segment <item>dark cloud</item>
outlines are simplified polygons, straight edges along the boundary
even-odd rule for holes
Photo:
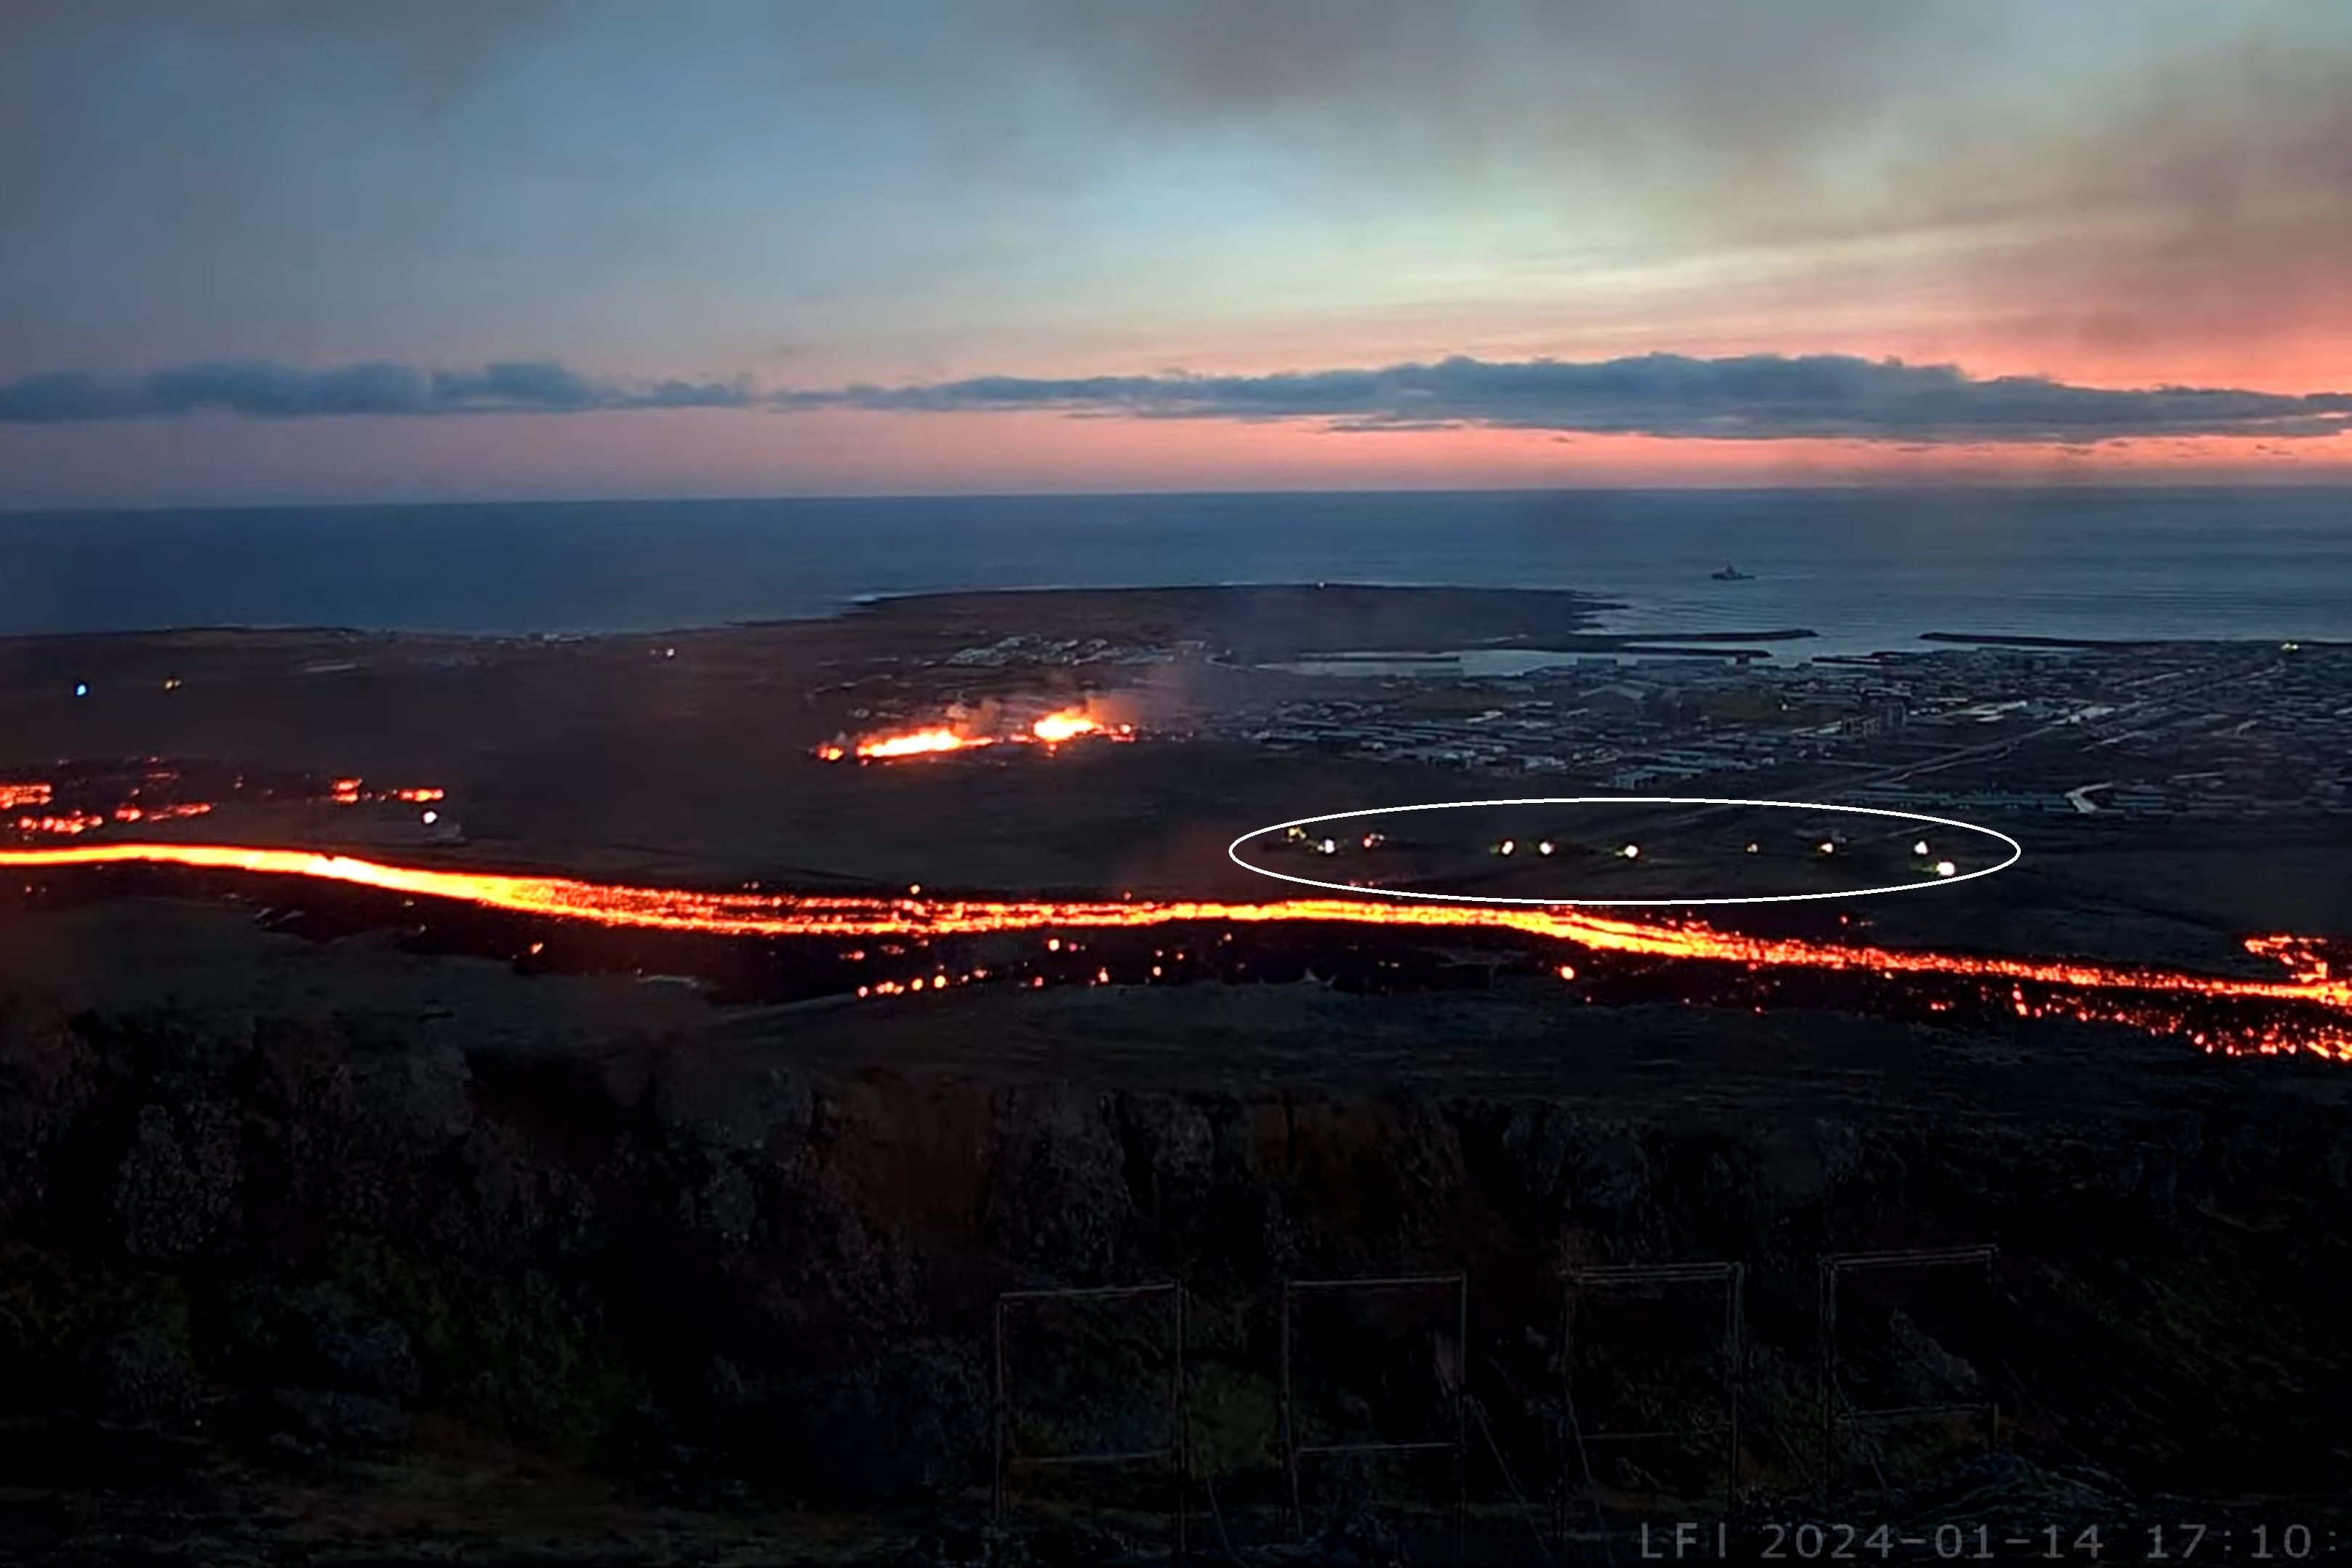
[[[2041,443],[2069,448],[2135,437],[2242,436],[2310,437],[2352,433],[2352,393],[2285,394],[2216,387],[2094,388],[2038,377],[1975,378],[1958,367],[1835,355],[1703,358],[1655,353],[1599,362],[1447,360],[1377,367],[1245,375],[1158,374],[1060,378],[996,375],[931,384],[759,391],[749,381],[624,383],[590,378],[556,363],[501,363],[469,371],[426,370],[386,362],[308,371],[263,363],[200,364],[114,381],[70,372],[33,375],[0,385],[0,423],[60,423],[168,416],[214,410],[267,418],[352,415],[440,416],[665,408],[849,408],[919,414],[1045,410],[1087,417],[1297,421],[1341,431],[1427,431],[1465,426],[1741,440],[1828,439],[1905,444]]]
[[[1922,174],[1923,188],[1998,190],[2001,222],[2042,221],[2056,212],[2084,216],[2063,243],[1984,262],[1977,280],[1988,298],[2004,302],[2047,342],[2072,335],[2099,349],[2176,353],[2185,342],[2226,345],[2242,359],[2352,332],[2352,43],[2263,32],[2223,49],[2150,71],[2106,113],[2072,135],[1984,142]]]
[[[1062,379],[995,376],[930,384],[781,395],[784,403],[918,411],[1050,409],[1159,417],[1320,420],[1346,429],[1425,429],[1443,423],[1595,433],[1761,440],[1803,438],[1948,443],[1991,441],[2078,444],[2137,435],[2330,436],[2352,428],[2352,394],[2285,395],[2238,389],[2175,387],[2120,390],[2077,386],[2041,377],[1974,378],[1958,368],[1836,355],[1701,358],[1654,354],[1598,362],[1449,360],[1376,368],[1248,376],[1164,375]]]
[[[42,51],[91,38],[116,44],[142,33],[223,41],[264,58],[255,61],[260,84],[293,66],[289,50],[319,46],[380,56],[402,68],[431,105],[479,71],[501,50],[544,31],[557,11],[550,0],[404,0],[397,5],[373,5],[362,0],[209,0],[196,7],[173,0],[10,0],[0,7],[0,58],[37,64]]]
[[[1891,100],[1918,89],[1922,50],[1933,44],[1948,61],[1952,43],[1933,26],[1932,6],[1888,6],[1870,0],[1787,0],[1770,6],[1671,0],[1202,0],[1163,5],[1100,0],[1034,0],[1025,8],[1034,44],[1130,121],[1278,129],[1294,143],[1366,159],[1394,172],[1398,162],[1453,173],[1541,148],[1567,165],[1645,153],[1665,143],[1712,147],[1749,171],[1876,114]],[[2003,31],[1989,17],[1971,29],[1979,37]]]
[[[502,363],[466,371],[426,370],[393,363],[372,363],[310,371],[262,362],[230,362],[175,367],[129,378],[105,378],[79,373],[47,373],[0,384],[0,423],[49,424],[179,416],[211,410],[268,418],[347,415],[453,415],[490,412],[558,413],[613,409],[745,406],[756,396],[746,382],[621,383],[593,380],[554,363]]]
[[[1926,0],[1897,5],[1832,0],[1739,5],[1687,0],[1198,0],[1176,5],[1034,0],[1035,42],[1129,125],[1209,129],[1244,145],[1320,159],[1337,188],[1369,205],[1496,200],[1559,223],[1566,267],[1589,254],[1596,228],[1643,257],[1718,247],[1813,247],[1832,265],[1843,242],[1915,241],[1875,286],[1901,286],[1932,268],[1951,291],[2029,341],[2161,362],[2166,344],[2277,352],[2352,324],[2352,41],[2344,7],[2248,3],[2234,7],[2105,0],[2056,8],[2022,0]]]

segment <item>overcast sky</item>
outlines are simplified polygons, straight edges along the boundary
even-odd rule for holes
[[[2352,479],[2352,5],[2253,0],[13,0],[0,29],[0,506],[326,499],[2018,479]]]

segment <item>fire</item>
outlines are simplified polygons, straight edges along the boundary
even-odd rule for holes
[[[1039,737],[1051,744],[1057,737],[1046,732],[1046,725],[1059,723],[1071,726],[1072,736],[1085,735],[1119,742],[1129,742],[1139,739],[1139,731],[1133,722],[1109,721],[1081,710],[1063,711],[1040,721],[1034,731]]]
[[[1034,720],[1025,730],[1016,729],[999,733],[953,721],[910,731],[877,734],[850,742],[827,742],[815,748],[814,753],[821,762],[839,762],[853,757],[861,761],[885,761],[975,749],[1002,743],[1041,744],[1051,747],[1085,737],[1129,742],[1137,737],[1133,724],[1107,722],[1081,707],[1057,710]]]
[[[53,797],[53,786],[46,782],[0,783],[0,810],[16,810],[30,807],[49,805]]]
[[[1131,724],[1108,725],[1082,710],[1066,710],[1042,717],[1032,725],[1031,732],[1036,740],[1050,745],[1082,736],[1102,736],[1117,740],[1133,739],[1134,729]]]
[[[2316,939],[2274,934],[2246,939],[2249,952],[2284,963],[2289,979],[2253,979],[2147,968],[1823,943],[1727,931],[1697,922],[1643,922],[1568,910],[1315,899],[1245,904],[1203,901],[1045,902],[697,891],[519,875],[405,867],[305,850],[211,844],[98,843],[0,850],[0,868],[138,863],[316,879],[550,918],[725,936],[859,938],[1215,924],[1315,923],[1507,931],[1597,952],[1738,965],[1752,972],[1783,968],[1880,977],[1941,976],[1969,981],[1980,995],[2025,1015],[2122,1024],[2226,1055],[2306,1052],[2352,1063],[2352,979],[2327,965]],[[2243,1024],[2212,1023],[2199,1004],[2263,1004],[2275,1016]]]
[[[860,742],[855,749],[859,758],[886,759],[941,752],[991,744],[992,740],[961,735],[952,729],[940,727]]]
[[[1052,745],[1083,734],[1098,733],[1103,728],[1100,723],[1081,712],[1067,711],[1050,714],[1036,721],[1032,727],[1032,732],[1037,740]]]

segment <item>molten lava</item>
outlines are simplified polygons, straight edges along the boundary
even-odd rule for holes
[[[2276,934],[2246,939],[2249,952],[2283,963],[2291,978],[2263,980],[2154,969],[1826,943],[1727,931],[1696,922],[1645,922],[1564,910],[1318,899],[1249,903],[1199,901],[1043,902],[699,891],[587,882],[570,879],[405,867],[310,851],[210,844],[95,843],[0,850],[0,868],[138,863],[309,878],[558,919],[725,936],[846,938],[931,937],[1076,928],[1135,929],[1181,923],[1245,924],[1287,922],[1507,931],[1594,952],[1736,965],[1756,973],[1780,968],[1880,977],[1945,976],[1969,981],[1979,995],[2025,1016],[2118,1023],[2224,1054],[2307,1052],[2352,1062],[2352,980],[2330,966],[2318,939]],[[2252,1020],[2214,1020],[2215,1005],[2263,1008]]]
[[[209,802],[182,802],[143,806],[132,803],[116,806],[111,814],[114,820],[124,823],[179,819],[209,815],[215,808]]]
[[[107,818],[91,812],[75,811],[68,813],[19,816],[14,825],[19,832],[52,836],[75,837],[104,826]]]
[[[205,816],[216,809],[214,801],[163,798],[180,779],[173,768],[154,768],[125,794],[107,795],[103,791],[120,788],[120,780],[84,781],[68,786],[63,800],[57,785],[49,782],[0,783],[0,813],[27,807],[47,807],[46,811],[0,818],[0,832],[11,826],[20,834],[47,837],[77,837],[113,824],[152,823]],[[385,791],[367,791],[361,777],[332,778],[322,799],[339,807],[392,801],[429,805],[446,800],[446,791],[439,786],[406,786]],[[236,792],[243,793],[247,783],[241,775],[236,782]]]

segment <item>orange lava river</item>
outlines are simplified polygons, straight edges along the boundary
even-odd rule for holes
[[[2286,979],[2250,979],[2149,968],[1972,955],[1753,936],[1688,921],[1632,921],[1567,910],[1318,899],[1234,903],[1203,901],[1034,902],[700,891],[596,883],[570,879],[415,868],[298,849],[203,844],[86,843],[53,847],[0,849],[0,868],[36,868],[141,863],[311,879],[539,916],[612,926],[748,937],[933,937],[1059,929],[1139,929],[1180,923],[1312,923],[1507,931],[1592,952],[1744,966],[1749,970],[1796,969],[1882,977],[1948,976],[1968,981],[2019,1015],[2124,1024],[2227,1054],[2306,1052],[2352,1062],[2352,976],[2334,973],[2319,942],[2294,936],[2251,936],[2245,948],[2286,968]]]

